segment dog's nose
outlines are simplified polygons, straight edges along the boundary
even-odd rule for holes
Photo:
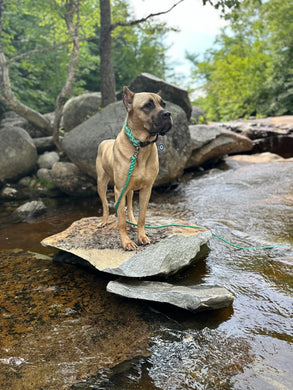
[[[165,119],[169,119],[171,117],[171,113],[168,111],[164,111],[163,114],[163,118]]]

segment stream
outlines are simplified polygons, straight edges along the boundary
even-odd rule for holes
[[[229,241],[243,246],[281,245],[272,249],[238,250],[213,237],[192,266],[167,279],[169,282],[188,285],[200,284],[224,286],[235,295],[233,306],[221,310],[191,313],[166,305],[132,300],[112,295],[105,290],[107,283],[116,277],[66,263],[67,254],[56,256],[57,251],[40,245],[42,239],[66,228],[74,221],[83,217],[101,215],[101,206],[96,198],[82,199],[42,199],[48,208],[46,214],[27,222],[15,222],[11,217],[13,211],[21,202],[3,203],[0,209],[0,389],[26,390],[37,389],[134,389],[151,390],[155,389],[288,390],[293,386],[293,330],[292,326],[293,300],[293,162],[276,162],[263,164],[247,165],[234,169],[214,169],[197,176],[190,171],[177,187],[163,193],[154,189],[149,208],[163,210],[176,216],[184,217],[198,225],[204,226]]]

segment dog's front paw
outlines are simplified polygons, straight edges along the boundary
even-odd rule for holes
[[[149,238],[145,235],[144,236],[138,237],[138,241],[139,245],[146,245],[150,244],[150,242]]]
[[[136,250],[137,246],[133,241],[130,240],[125,242],[122,245],[124,250],[129,251]]]

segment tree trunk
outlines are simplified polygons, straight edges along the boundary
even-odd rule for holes
[[[6,63],[6,59],[4,53],[3,54],[1,43],[0,46],[0,101],[7,107],[18,114],[26,119],[36,126],[43,130],[44,135],[52,135],[53,129],[48,119],[41,114],[27,106],[21,103],[15,96],[12,90],[10,82],[9,73],[9,69]]]
[[[100,54],[100,72],[101,84],[102,106],[103,107],[115,101],[116,101],[115,87],[115,76],[114,69],[112,61],[111,46],[111,11],[110,0],[100,0],[100,18],[101,22],[100,31],[100,46],[99,50]]]
[[[61,91],[56,100],[54,122],[53,128],[54,126],[53,140],[59,150],[62,150],[62,147],[59,136],[60,128],[60,124],[62,116],[63,107],[65,103],[67,98],[70,94],[73,88],[76,71],[78,66],[80,44],[79,46],[79,22],[80,0],[72,0],[66,4],[66,11],[64,14],[64,18],[68,30],[72,39],[73,45],[70,62],[67,72],[67,78],[65,83]],[[77,19],[74,23],[74,18],[76,16]]]

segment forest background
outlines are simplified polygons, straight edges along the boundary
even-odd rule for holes
[[[186,76],[185,82],[188,86],[190,92],[196,90],[199,97],[193,103],[203,108],[208,120],[218,121],[252,116],[273,116],[293,113],[293,0],[252,0],[234,1],[212,1],[229,23],[216,39],[214,46],[205,53],[204,59],[200,61],[197,52],[185,53],[193,66],[191,74]],[[99,2],[92,0],[50,0],[46,1],[34,0],[0,0],[0,39],[0,49],[9,68],[9,79],[13,93],[18,101],[42,114],[48,112],[54,111],[56,107],[56,98],[66,83],[68,75],[68,66],[72,58],[73,42],[64,15],[68,5],[78,5],[71,19],[78,26],[79,54],[72,89],[66,98],[88,91],[101,91],[100,53],[101,41],[101,10]],[[120,90],[141,72],[151,73],[170,82],[181,83],[168,60],[168,48],[165,43],[167,33],[175,28],[153,18],[133,24],[134,14],[127,0],[111,0],[111,24],[116,27],[111,30],[111,53],[115,80],[116,90]],[[3,112],[8,109],[4,88],[0,90],[0,119]],[[1,61],[2,75],[6,65]]]

